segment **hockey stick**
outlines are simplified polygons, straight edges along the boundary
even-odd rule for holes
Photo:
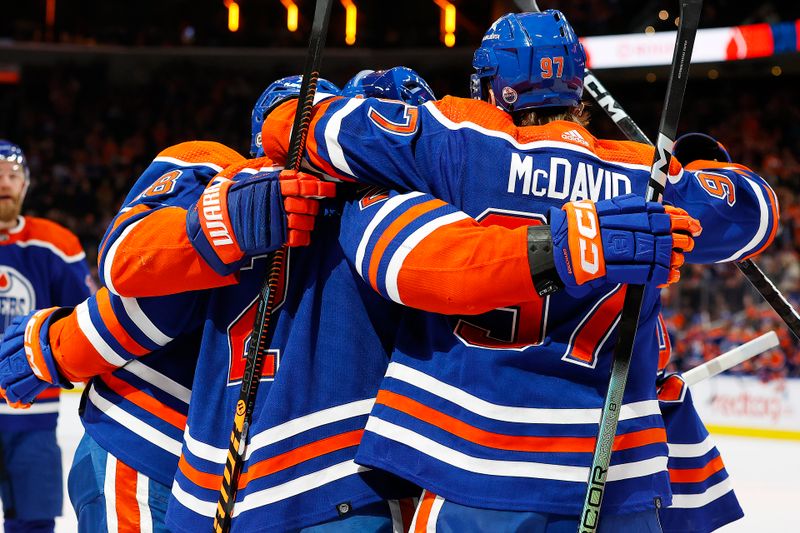
[[[270,339],[270,320],[282,272],[285,266],[286,251],[284,246],[270,255],[268,275],[259,294],[259,301],[252,334],[247,347],[245,367],[235,412],[229,447],[214,522],[214,533],[226,533],[230,530],[239,479],[244,463],[248,433],[264,363]],[[299,99],[290,141],[286,169],[300,170],[315,95],[322,55],[328,28],[332,0],[317,0],[300,90]],[[258,331],[257,343],[255,336]]]
[[[619,328],[619,339],[615,347],[609,384],[601,416],[597,440],[589,475],[586,495],[578,529],[579,533],[592,533],[597,531],[601,506],[605,490],[612,449],[624,396],[644,294],[644,285],[629,285],[626,291]],[[676,133],[687,82],[689,65],[702,7],[702,0],[680,0],[680,20],[666,95],[659,128],[659,133],[647,191],[647,201],[660,201],[664,190],[672,157],[671,153]]]
[[[689,370],[682,374],[682,378],[687,386],[692,386],[704,380],[719,374],[751,358],[764,352],[779,346],[779,339],[774,331],[770,331],[746,343],[718,356],[703,364]]]
[[[796,338],[800,341],[800,315],[760,268],[750,258],[740,262],[735,263],[738,268],[746,277],[757,291],[779,316]],[[585,71],[584,86],[595,101],[607,114],[629,140],[651,145],[654,145],[634,121],[597,79],[587,67]]]

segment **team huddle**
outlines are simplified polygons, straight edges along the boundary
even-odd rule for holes
[[[662,204],[644,201],[654,148],[639,143],[598,139],[590,133],[582,98],[586,56],[573,30],[560,11],[504,15],[489,29],[473,59],[472,100],[448,96],[438,100],[420,75],[405,67],[359,73],[342,88],[320,79],[301,172],[284,170],[301,77],[279,79],[267,88],[253,108],[250,159],[217,142],[190,141],[162,150],[137,180],[101,242],[97,267],[103,285],[95,294],[42,301],[9,325],[0,348],[0,388],[9,406],[35,409],[58,388],[85,381],[81,418],[85,431],[69,474],[69,495],[82,531],[212,531],[228,448],[228,441],[269,252],[288,245],[272,322],[270,343],[233,508],[232,532],[577,531],[627,283],[645,285],[645,296],[605,494],[600,532],[709,532],[743,516],[726,471],[679,375],[664,375],[671,345],[660,312],[660,290],[679,281],[681,265],[739,261],[763,252],[775,236],[778,220],[776,195],[759,175],[731,161],[723,148],[693,155],[691,136],[677,146]],[[18,173],[28,167],[16,146],[0,155]]]

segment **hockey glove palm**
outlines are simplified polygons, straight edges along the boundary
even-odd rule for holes
[[[551,208],[549,213],[554,250],[555,265],[558,273],[567,288],[582,286],[594,288],[610,283],[648,284],[661,287],[678,281],[680,277],[679,267],[684,263],[683,253],[693,250],[694,245],[693,236],[700,235],[700,223],[682,210],[652,202],[645,202],[643,198],[631,194],[595,203],[587,200],[567,203],[561,209]]]
[[[220,274],[225,275],[237,270],[242,259],[274,251],[284,244],[290,246],[305,246],[309,244],[319,206],[318,199],[335,197],[335,185],[304,173],[292,171],[258,172],[239,181],[232,181],[223,177],[217,177],[208,185],[199,201],[189,212],[187,218],[187,230],[193,245],[206,262]]]
[[[39,393],[53,385],[58,385],[64,388],[71,389],[73,385],[59,374],[49,343],[48,335],[50,324],[71,311],[73,308],[51,308],[30,313],[15,319],[6,330],[0,349],[0,392],[12,408],[28,408]]]

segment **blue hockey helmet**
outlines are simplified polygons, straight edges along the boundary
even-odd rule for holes
[[[673,147],[673,155],[677,160],[683,164],[687,164],[697,160],[704,160],[724,162],[731,162],[731,158],[727,150],[724,145],[709,135],[697,132],[683,134],[677,139]]]
[[[285,100],[299,97],[302,75],[294,75],[282,78],[270,84],[261,95],[254,106],[251,117],[251,145],[250,152],[252,157],[264,156],[261,141],[261,130],[265,117],[276,107]],[[323,78],[319,78],[317,84],[317,93],[338,95],[342,92],[335,84]]]
[[[0,160],[10,162],[18,166],[23,170],[26,181],[30,179],[30,173],[26,158],[21,148],[17,145],[8,141],[0,139]]]
[[[402,66],[397,66],[389,69],[376,71],[368,70],[361,71],[348,82],[342,90],[342,95],[350,97],[358,96],[382,98],[402,101],[410,105],[421,105],[428,101],[436,100],[431,88],[419,74],[412,69]]]
[[[475,51],[472,65],[476,72],[471,79],[471,94],[473,98],[488,100],[486,85],[492,88],[497,105],[508,112],[540,107],[561,106],[578,106],[581,100],[586,59],[584,50],[573,29],[561,12],[556,10],[547,10],[540,13],[509,13],[498,19],[485,34],[480,47]]]

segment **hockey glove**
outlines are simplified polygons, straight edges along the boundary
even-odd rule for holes
[[[610,283],[646,284],[661,287],[677,282],[680,277],[679,269],[684,261],[683,253],[693,250],[694,244],[692,236],[700,235],[701,225],[683,210],[647,201],[635,195],[626,195],[595,203],[587,200],[567,203],[561,209],[551,208],[549,214],[554,250],[555,268],[567,289],[582,286],[594,288]]]
[[[200,199],[187,215],[187,231],[194,247],[205,261],[219,274],[226,275],[238,270],[242,259],[274,251],[284,244],[291,246],[304,246],[310,244],[310,236],[319,207],[318,200],[335,196],[335,185],[304,173],[291,171],[258,173],[236,182],[219,176],[208,185]]]
[[[49,308],[15,318],[6,330],[0,349],[0,392],[12,408],[27,408],[40,393],[52,385],[57,385],[70,390],[73,385],[59,373],[50,348],[48,335],[50,324],[71,312],[73,308]]]

